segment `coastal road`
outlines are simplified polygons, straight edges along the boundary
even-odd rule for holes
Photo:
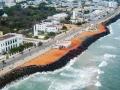
[[[6,61],[6,65],[5,63],[4,66],[3,65],[1,62],[0,65],[0,69],[4,68],[3,67],[7,67],[8,66],[13,65],[17,62],[23,60],[25,60],[25,58],[40,52],[40,51],[44,51],[47,47],[49,49],[55,45],[56,41],[67,40],[69,40],[73,37],[79,34],[80,32],[81,31],[85,28],[82,27],[76,30],[71,30],[65,33],[60,34],[62,35],[56,36],[56,37],[52,39],[47,42],[43,43],[42,46],[32,48],[32,50],[31,48],[29,52],[29,50],[24,51],[24,53],[23,54],[19,54],[14,57],[15,58],[11,58],[7,60]]]
[[[56,41],[61,41],[61,40],[70,40],[73,37],[79,34],[81,31],[85,31],[85,28],[90,26],[91,24],[94,24],[95,27],[98,23],[102,22],[117,14],[120,13],[120,11],[119,11],[120,9],[117,10],[115,11],[119,11],[119,12],[116,13],[113,13],[113,15],[109,15],[110,16],[105,17],[98,20],[97,21],[90,22],[84,25],[85,25],[76,30],[71,30],[66,32],[66,33],[63,33],[61,35],[59,35],[54,38],[50,40],[48,42],[45,42],[45,43],[44,42],[42,46],[36,47],[31,49],[30,51],[29,50],[27,50],[23,54],[19,54],[15,56],[14,58],[10,58],[10,59],[6,60],[6,64],[4,64],[4,67],[10,66],[9,65],[14,65],[17,62],[22,60],[22,61],[25,60],[25,58],[35,54],[35,53],[39,53],[40,51],[44,51],[46,48],[50,49],[52,46],[55,45]],[[3,64],[2,63],[0,63],[0,70],[3,68]]]

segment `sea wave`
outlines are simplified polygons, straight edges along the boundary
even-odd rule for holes
[[[104,67],[108,65],[109,64],[105,61],[102,61],[99,65],[99,67]]]
[[[109,25],[110,35],[111,35],[115,34],[113,33],[113,29],[112,25]]]
[[[100,82],[98,80],[95,84],[95,86],[100,87],[102,86]]]
[[[116,49],[116,47],[108,45],[101,45],[100,48],[111,49]]]
[[[78,89],[83,88],[84,88],[90,85],[94,85],[95,79],[92,79],[95,77],[96,73],[97,70],[99,70],[95,67],[88,67],[80,69],[79,68],[79,72],[77,68],[77,73],[75,68],[74,67],[75,72],[73,71],[73,67],[72,69],[73,73],[72,71],[70,75],[70,72],[69,74],[65,72],[61,72],[61,74],[60,75],[64,78],[62,79],[58,79],[54,81],[51,82],[51,85],[50,85],[48,90],[72,90],[80,88]]]
[[[115,40],[119,40],[120,42],[120,36],[114,38]]]
[[[104,54],[103,58],[105,59],[103,60],[108,60],[112,58],[115,58],[116,56],[116,55],[108,53],[107,53],[105,54]]]
[[[98,76],[100,75],[96,76],[96,80],[97,79],[101,78]]]
[[[3,88],[0,90],[10,90],[8,89],[12,87],[16,87],[16,88],[21,84],[33,77],[35,77],[33,76],[39,73],[34,73],[36,74],[33,74],[29,76],[24,77],[20,79],[10,83],[10,84],[7,85]]]
[[[104,71],[103,71],[99,69],[98,68],[97,72],[99,75],[104,73]]]
[[[1,89],[4,90],[9,90],[10,87],[14,87],[15,86],[16,87],[20,85],[22,83],[23,83],[28,80],[32,78],[34,79],[32,80],[36,79],[34,77],[42,75],[55,74],[59,73],[64,70],[70,68],[76,61],[77,57],[73,58],[75,59],[70,60],[70,61],[65,67],[58,69],[54,71],[42,72],[37,72],[31,75],[23,77],[22,79],[14,81],[15,82],[12,82],[4,87],[4,88]],[[49,81],[49,79],[42,78],[41,82],[43,79],[45,79],[43,80]],[[37,81],[40,81],[40,79],[38,80],[37,78]]]

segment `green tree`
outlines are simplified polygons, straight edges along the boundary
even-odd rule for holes
[[[6,21],[4,21],[0,20],[0,27],[2,26],[2,30],[1,27],[0,30],[1,30],[5,33],[10,32],[8,31],[12,32],[16,32],[12,29],[15,29],[16,28],[19,33],[19,30],[27,29],[28,28],[32,28],[32,25],[36,22],[40,22],[40,21],[45,19],[49,16],[54,15],[52,14],[58,13],[54,7],[50,7],[46,6],[48,4],[44,3],[41,3],[38,7],[34,7],[30,6],[26,8],[21,8],[21,6],[18,2],[18,4],[9,8],[10,7],[6,7],[4,8],[4,12],[8,14],[8,17]],[[24,32],[23,30],[23,34],[26,34],[28,33],[24,33]],[[5,30],[5,28],[6,28],[8,29]],[[4,25],[4,28],[3,27]]]
[[[49,37],[54,36],[57,34],[54,32],[49,32],[48,35]]]
[[[68,30],[66,26],[64,25],[62,28],[62,30]]]

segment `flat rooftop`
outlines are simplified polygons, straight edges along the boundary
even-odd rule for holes
[[[5,34],[7,35],[4,35],[0,37],[0,41],[7,39],[8,39],[15,36],[16,35],[9,34]]]

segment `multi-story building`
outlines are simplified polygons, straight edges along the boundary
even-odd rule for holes
[[[14,2],[18,3],[24,1],[27,1],[25,0],[14,0]]]
[[[0,0],[0,9],[2,9],[3,8],[5,4],[4,0]]]
[[[66,20],[65,19],[66,17],[67,19],[68,15],[69,14],[63,13],[59,13],[52,16],[49,16],[47,19],[58,21]]]
[[[12,6],[16,5],[15,1],[13,0],[4,0],[5,4],[5,6],[11,7]]]
[[[0,0],[0,8],[4,7],[5,6],[11,7],[12,6],[17,5],[15,4],[23,1],[27,1],[25,0]]]
[[[81,9],[75,8],[77,9],[74,9],[72,13],[71,20],[69,20],[73,23],[75,23],[84,22],[85,18],[83,16],[83,10]]]
[[[60,24],[56,23],[56,24],[52,22],[42,22],[44,23],[36,24],[33,26],[33,30],[34,36],[38,36],[41,31],[46,32],[52,32],[57,33],[62,27]]]
[[[19,47],[23,42],[23,36],[20,34],[13,33],[9,33],[7,34],[6,34],[2,36],[0,36],[0,52],[1,54],[5,52],[7,52],[11,49],[15,47]]]
[[[118,7],[118,3],[115,1],[109,1],[109,7],[112,8],[117,8]]]

